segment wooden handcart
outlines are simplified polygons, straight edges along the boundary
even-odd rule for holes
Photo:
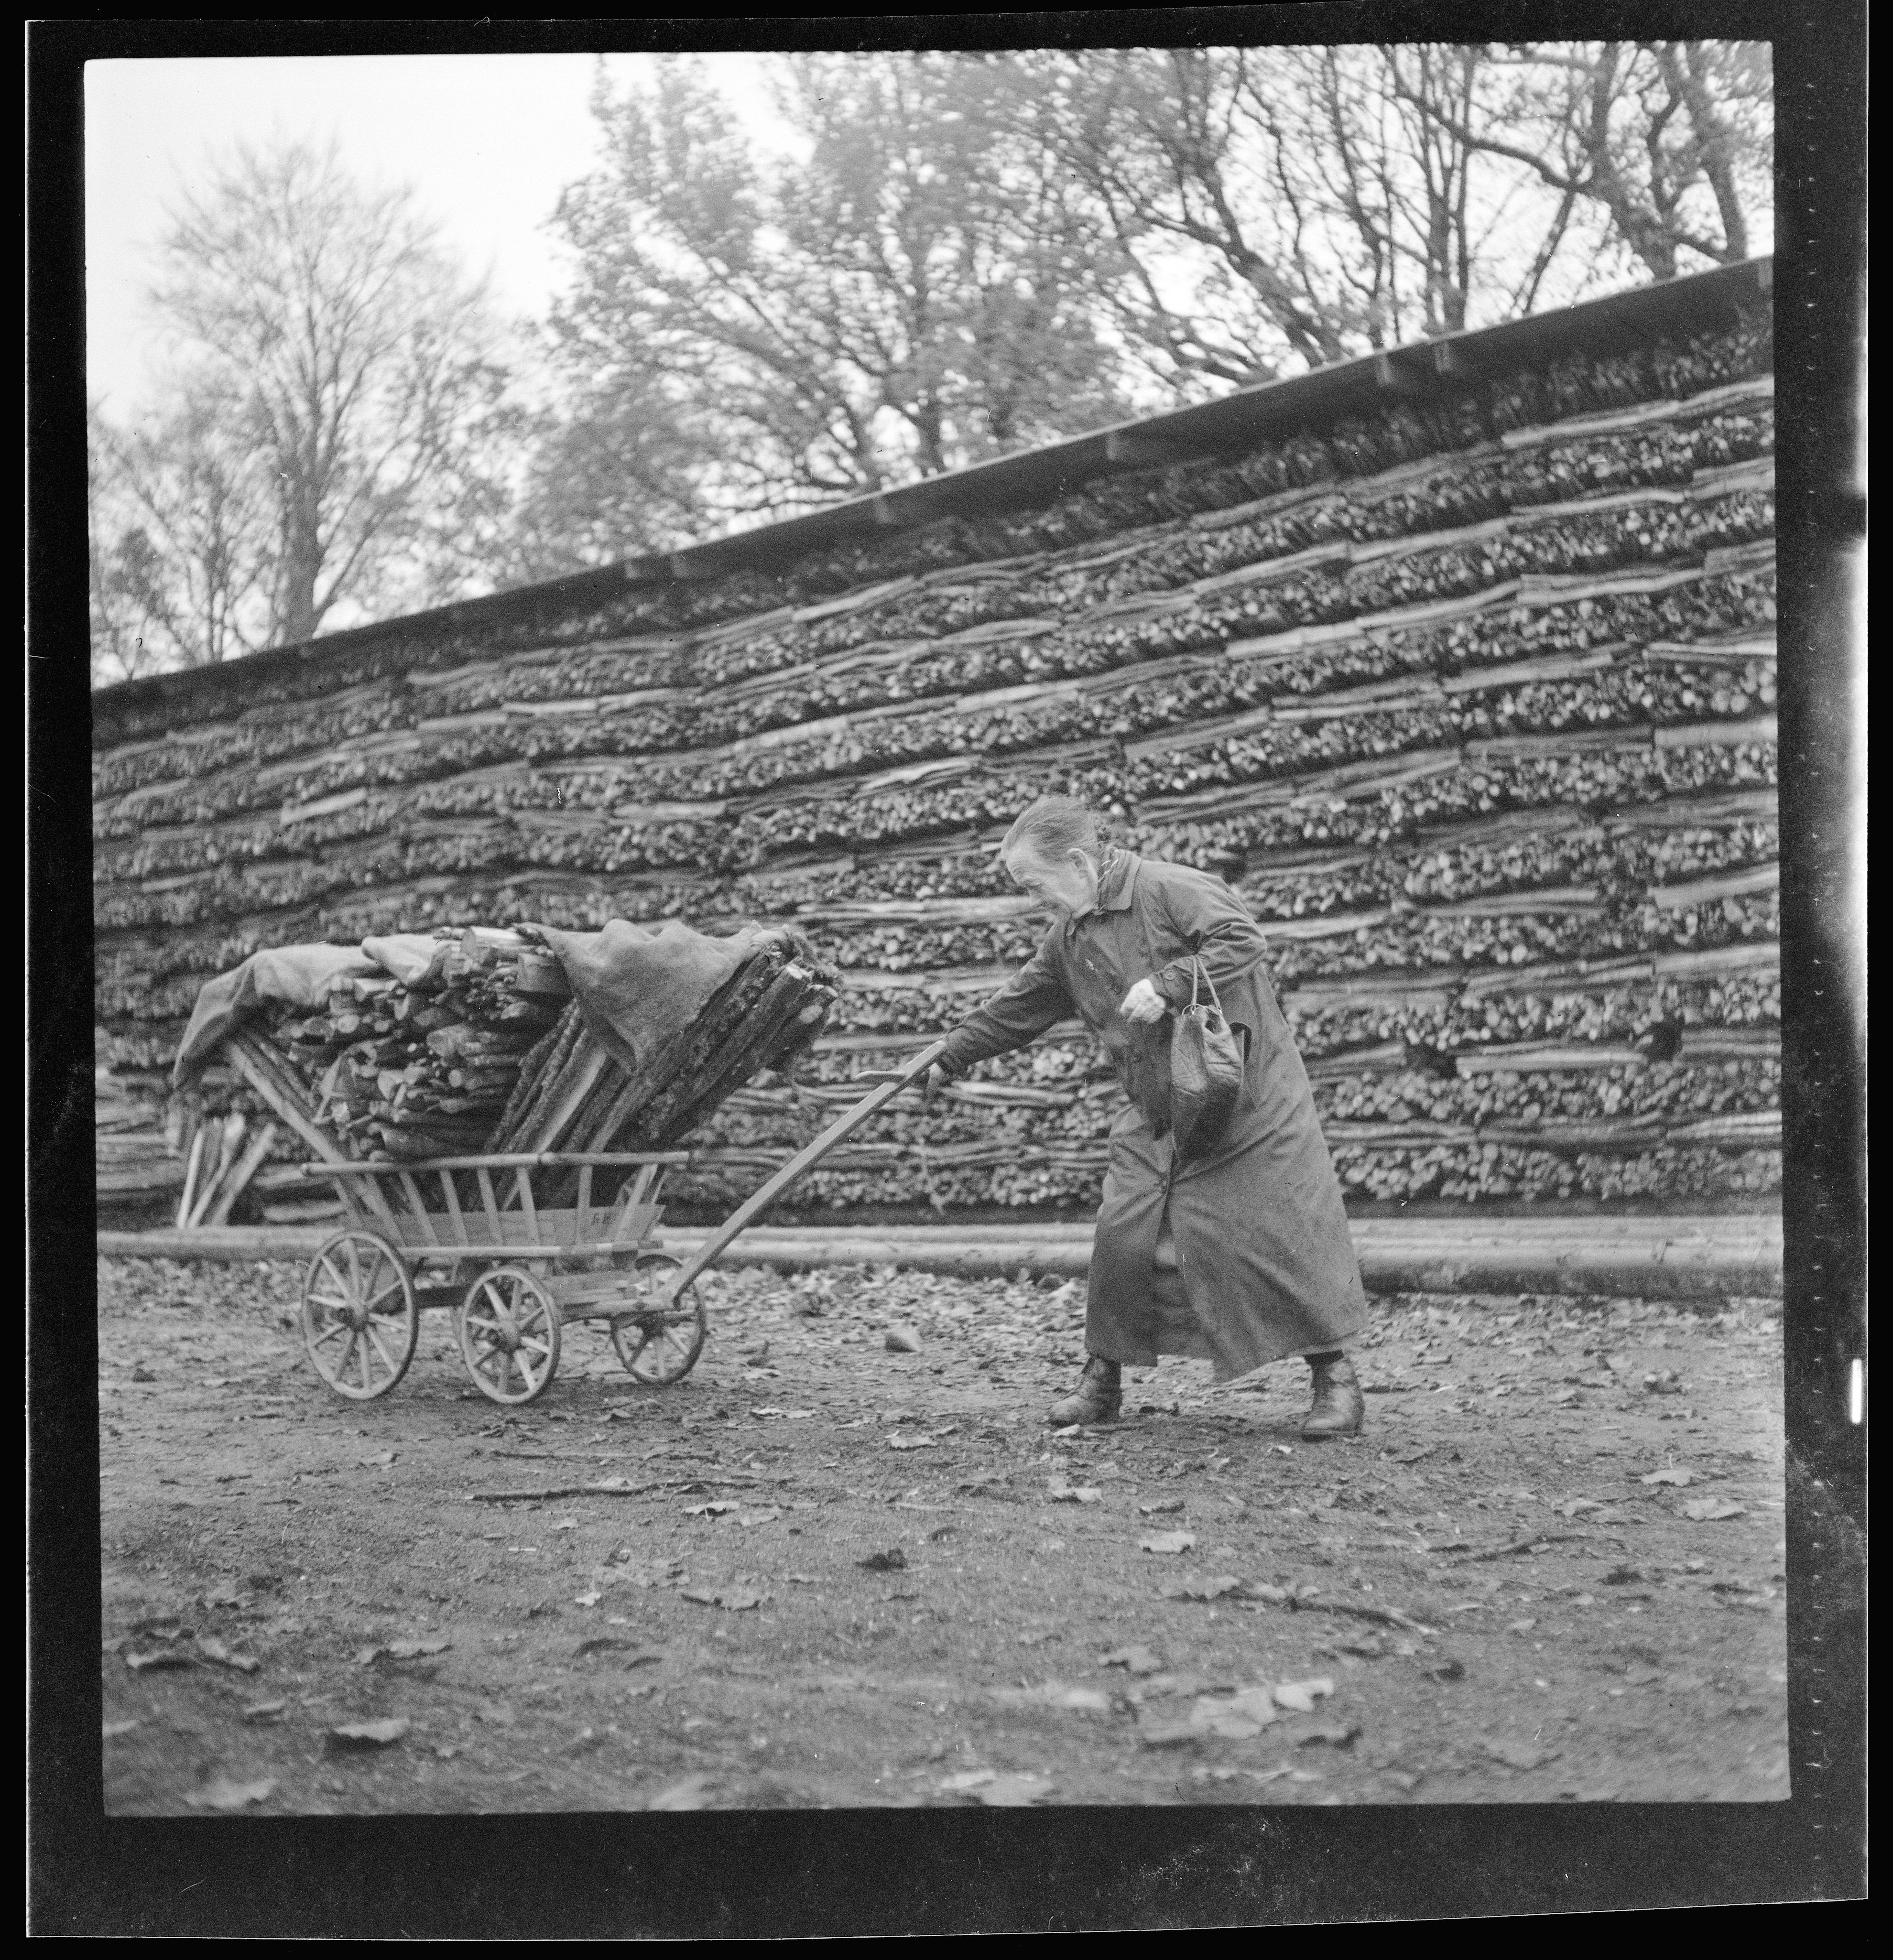
[[[562,1327],[578,1320],[606,1322],[614,1349],[636,1383],[660,1387],[683,1379],[702,1353],[708,1326],[696,1278],[780,1194],[932,1065],[942,1046],[935,1042],[887,1077],[760,1187],[686,1260],[657,1245],[666,1171],[690,1161],[687,1151],[463,1156],[407,1162],[306,1163],[302,1174],[334,1184],[350,1222],[318,1250],[304,1276],[300,1316],[304,1344],[317,1373],[338,1395],[364,1402],[387,1394],[403,1379],[416,1348],[422,1309],[451,1309],[461,1357],[476,1389],[494,1402],[522,1405],[542,1395],[557,1372]]]

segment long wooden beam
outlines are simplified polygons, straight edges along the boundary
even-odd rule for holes
[[[1365,1282],[1372,1292],[1538,1293],[1709,1300],[1734,1295],[1778,1298],[1783,1289],[1782,1227],[1779,1214],[1483,1219],[1470,1213],[1464,1219],[1356,1219],[1350,1222]],[[1088,1227],[1060,1224],[1036,1227],[758,1229],[731,1252],[732,1233],[661,1232],[658,1243],[687,1258],[690,1267],[751,1265],[789,1271],[886,1265],[968,1278],[1008,1278],[1020,1271],[1077,1278],[1088,1271],[1092,1245]],[[336,1227],[99,1233],[101,1255],[253,1260],[307,1258]],[[507,1245],[505,1258],[531,1249]]]

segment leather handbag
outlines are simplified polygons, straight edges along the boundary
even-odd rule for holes
[[[1174,1150],[1179,1160],[1203,1157],[1214,1149],[1225,1130],[1240,1094],[1244,1077],[1243,1057],[1202,961],[1192,962],[1192,994],[1190,1005],[1178,1013],[1171,1045],[1171,1109]],[[1208,990],[1208,1002],[1199,1002],[1199,989]]]

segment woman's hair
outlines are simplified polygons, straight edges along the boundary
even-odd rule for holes
[[[1061,863],[1074,848],[1095,859],[1102,858],[1104,845],[1098,822],[1085,802],[1063,794],[1042,797],[1015,819],[1002,843],[1001,857],[1010,856],[1015,850],[1027,849],[1047,864]]]

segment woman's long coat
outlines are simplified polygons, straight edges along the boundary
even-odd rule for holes
[[[1114,1126],[1088,1285],[1088,1346],[1105,1358],[1149,1366],[1159,1351],[1207,1354],[1223,1379],[1288,1355],[1334,1349],[1365,1324],[1366,1300],[1340,1191],[1304,1068],[1266,977],[1263,932],[1235,894],[1219,880],[1187,868],[1113,851],[1103,864],[1095,910],[1053,927],[1019,973],[949,1034],[942,1066],[955,1076],[981,1059],[1022,1046],[1059,1021],[1079,1015],[1110,1052],[1131,1104]],[[1199,958],[1247,1055],[1242,1092],[1227,1128],[1212,1154],[1176,1164],[1169,1130],[1169,1045],[1175,1022],[1131,1024],[1118,1010],[1130,987],[1147,976],[1173,1008],[1188,1004],[1193,959]],[[1165,1325],[1155,1257],[1166,1213],[1193,1329]]]

